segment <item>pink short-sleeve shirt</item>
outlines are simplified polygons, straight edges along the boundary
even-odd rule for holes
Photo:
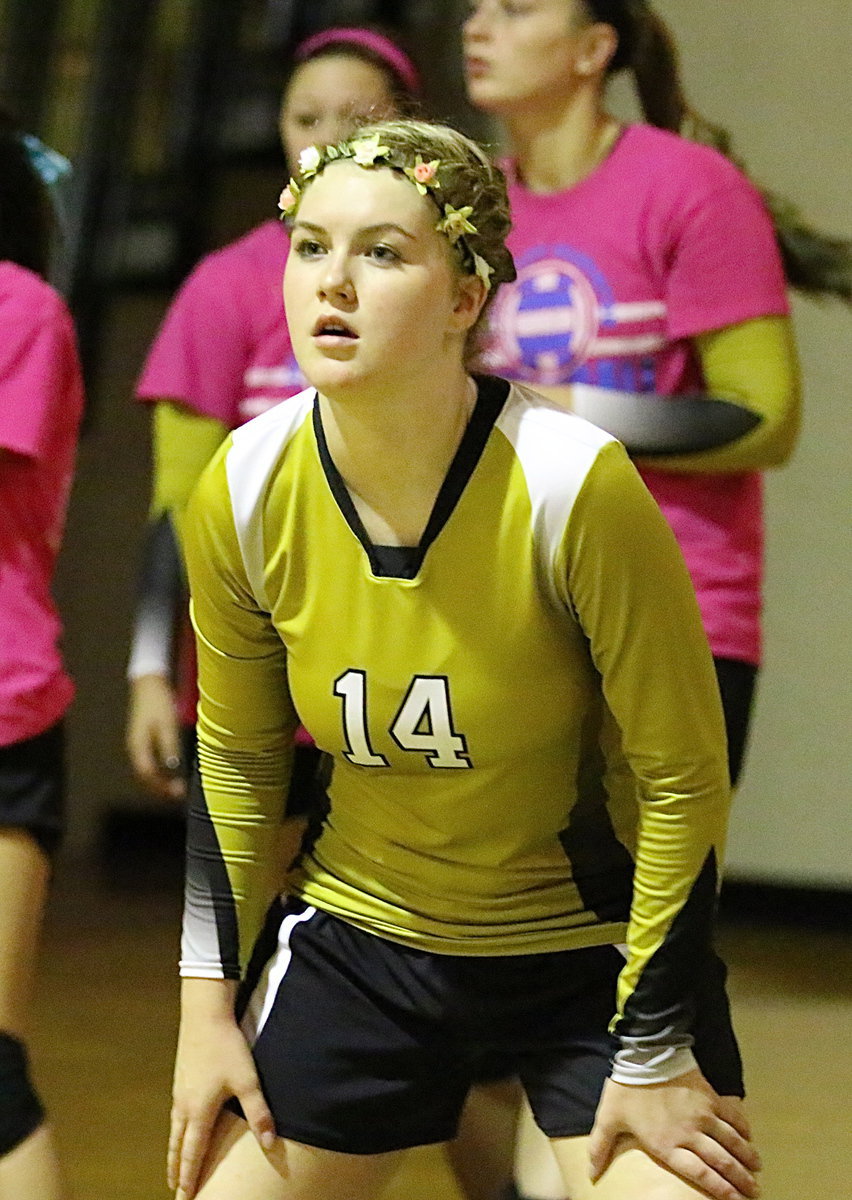
[[[509,240],[518,271],[517,281],[499,290],[491,313],[485,366],[499,375],[548,386],[576,382],[627,391],[673,395],[702,391],[703,379],[692,339],[697,335],[760,317],[788,313],[785,280],[774,231],[758,191],[728,160],[714,151],[650,126],[628,126],[607,160],[576,187],[552,194],[534,194],[513,178],[512,164],[508,164],[513,227]],[[676,533],[693,580],[714,654],[755,663],[759,661],[763,531],[761,480],[757,474],[679,474],[643,469],[643,476]]]
[[[230,430],[305,388],[305,381],[293,354],[283,308],[282,281],[289,240],[282,223],[269,220],[238,240],[202,259],[181,287],[169,309],[147,357],[135,394],[142,400],[173,399],[200,414],[219,420]]]
[[[60,622],[51,594],[52,577],[63,530],[74,465],[84,395],[71,316],[57,293],[38,276],[8,261],[0,262],[0,450],[0,530],[0,745],[7,745],[39,735],[61,718],[73,697],[73,685],[64,668],[59,650]]]

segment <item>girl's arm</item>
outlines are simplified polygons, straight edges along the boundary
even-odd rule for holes
[[[175,695],[172,681],[177,630],[186,611],[187,595],[179,541],[179,524],[194,485],[227,432],[221,422],[200,415],[168,400],[157,401],[154,411],[154,485],[149,524],[145,538],[128,672],[130,696],[126,736],[127,750],[136,775],[144,785],[157,794],[182,799],[186,791],[184,772],[180,769],[181,743]]]
[[[251,1129],[265,1148],[275,1137],[273,1122],[261,1093],[249,1047],[234,1017],[234,994],[281,873],[276,858],[279,828],[286,800],[296,719],[287,685],[286,651],[268,615],[252,596],[235,530],[225,465],[229,438],[203,475],[184,519],[184,544],[197,649],[200,700],[198,726],[199,762],[191,780],[187,828],[187,865],[181,961],[182,986],[181,1029],[176,1062],[168,1178],[191,1198],[221,1104],[233,1094],[241,1101]]]
[[[647,465],[663,471],[716,473],[761,470],[782,465],[793,451],[799,431],[801,402],[799,365],[791,323],[787,317],[772,315],[697,336],[695,343],[706,385],[706,393],[677,397],[615,391],[586,385],[536,386],[536,390],[620,439],[634,458],[647,459]]]
[[[605,703],[602,748],[606,758],[610,816],[635,863],[625,966],[621,974],[612,1031],[621,1042],[599,1110],[591,1145],[595,1175],[601,1175],[621,1135],[632,1135],[650,1155],[715,1197],[756,1194],[754,1175],[759,1163],[737,1100],[719,1095],[698,1070],[692,1049],[694,1027],[713,950],[713,927],[730,800],[724,724],[713,666],[685,563],[668,524],[620,446],[612,442],[601,450],[571,510],[555,577],[563,582],[565,601],[587,636],[592,661],[601,679]],[[738,1080],[721,1086],[737,1089]]]

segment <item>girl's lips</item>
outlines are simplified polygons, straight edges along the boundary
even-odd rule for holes
[[[357,338],[356,332],[342,319],[335,317],[323,316],[316,322],[312,334],[315,339],[339,341],[350,341]]]
[[[464,69],[467,76],[474,77],[479,77],[488,73],[489,69],[489,65],[487,61],[483,59],[469,57],[464,60]]]

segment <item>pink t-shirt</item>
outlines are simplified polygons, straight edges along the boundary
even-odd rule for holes
[[[784,275],[772,226],[759,193],[729,161],[714,151],[649,126],[629,126],[605,162],[575,187],[553,194],[533,194],[509,174],[513,229],[509,239],[519,278],[499,290],[492,310],[485,368],[509,378],[552,385],[579,382],[626,391],[674,395],[703,390],[702,372],[691,340],[695,335],[760,317],[788,313]],[[673,474],[643,468],[643,476],[675,531],[692,576],[713,653],[753,663],[759,661],[763,531],[761,478],[756,474]]]
[[[58,294],[38,276],[6,260],[0,263],[0,449],[11,453],[0,454],[0,745],[8,745],[39,735],[60,719],[73,697],[73,684],[64,669],[58,647],[61,627],[51,593],[52,576],[63,530],[74,465],[83,393],[74,329],[68,311]]]
[[[283,310],[282,282],[289,241],[282,223],[268,220],[242,238],[202,259],[181,287],[169,309],[147,357],[135,394],[142,400],[173,398],[199,413],[221,421],[232,429],[307,386],[294,357]]]

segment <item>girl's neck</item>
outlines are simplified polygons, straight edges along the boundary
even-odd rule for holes
[[[608,156],[617,139],[620,129],[619,123],[600,107],[597,96],[575,94],[558,107],[534,108],[512,115],[506,122],[511,148],[516,160],[519,177],[528,189],[535,193],[549,193],[563,190],[574,186],[590,175]]]
[[[460,443],[476,401],[476,386],[460,365],[458,369],[440,381],[434,377],[407,383],[390,392],[329,397],[320,394],[320,408],[328,450],[353,500],[370,537],[375,543],[415,545],[419,542],[435,500]]]

